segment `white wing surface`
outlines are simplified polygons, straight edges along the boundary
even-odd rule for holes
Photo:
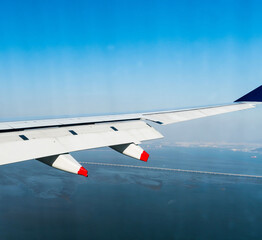
[[[87,176],[87,171],[68,153],[72,152],[108,146],[121,153],[143,161],[147,161],[149,156],[138,144],[144,141],[162,138],[163,136],[145,121],[150,121],[164,125],[231,112],[253,108],[262,100],[262,86],[261,86],[238,100],[234,104],[199,108],[148,113],[115,115],[107,116],[70,118],[27,121],[5,122],[0,123],[0,165],[35,159],[53,167],[69,172]]]

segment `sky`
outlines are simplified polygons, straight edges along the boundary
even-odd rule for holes
[[[58,116],[93,115],[161,110],[208,105],[231,102],[262,84],[262,14],[262,1],[225,0],[209,1],[170,1],[166,0],[146,1],[127,0],[65,1],[56,0],[34,1],[3,0],[0,4],[0,100],[1,104],[0,119],[22,119]],[[191,141],[250,141],[258,142],[262,140],[262,134],[258,131],[262,118],[262,106],[260,109],[189,122],[179,124],[163,129],[169,139]]]

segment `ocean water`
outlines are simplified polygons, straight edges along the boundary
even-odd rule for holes
[[[262,155],[252,153],[236,152],[220,149],[198,148],[166,147],[159,149],[149,149],[151,156],[147,164],[121,155],[107,148],[76,153],[74,155],[89,172],[89,178],[62,172],[51,168],[37,161],[29,161],[0,167],[0,239],[108,239],[239,239],[262,239],[262,178],[254,178],[168,171],[87,164],[87,162],[106,163],[167,168],[256,175],[262,175]],[[251,158],[254,154],[258,158]]]

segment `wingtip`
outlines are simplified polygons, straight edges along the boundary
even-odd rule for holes
[[[260,85],[260,86],[243,96],[235,101],[233,102],[262,102],[262,85]]]

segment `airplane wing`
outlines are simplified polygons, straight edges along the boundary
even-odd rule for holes
[[[139,145],[143,141],[158,139],[163,137],[160,133],[151,126],[148,122],[154,122],[163,125],[216,115],[225,113],[253,108],[262,101],[262,85],[256,89],[232,103],[233,104],[199,108],[158,112],[91,117],[68,118],[27,121],[5,122],[0,122],[0,165],[8,164],[27,160],[36,159],[48,165],[67,172],[88,176],[88,172],[69,154],[72,152],[103,147],[110,147],[114,150],[126,155],[143,161],[147,161],[149,156]]]

